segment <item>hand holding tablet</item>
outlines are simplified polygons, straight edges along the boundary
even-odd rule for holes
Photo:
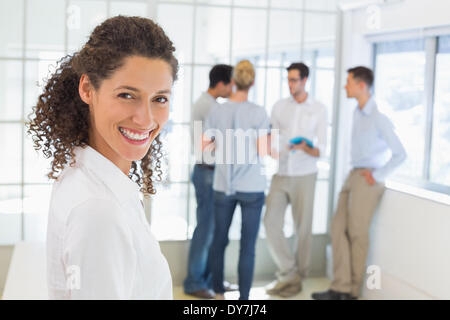
[[[300,144],[304,141],[305,141],[308,147],[313,148],[314,148],[312,141],[309,140],[309,139],[299,136],[294,138],[293,138],[289,140],[289,142],[291,145],[295,145]]]

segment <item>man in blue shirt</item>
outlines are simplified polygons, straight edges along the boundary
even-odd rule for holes
[[[345,88],[349,98],[355,98],[358,102],[358,106],[355,110],[353,116],[351,162],[352,168],[341,190],[335,216],[332,221],[331,232],[333,255],[333,270],[334,276],[330,290],[312,294],[312,298],[318,300],[341,300],[358,299],[365,272],[367,254],[369,246],[369,230],[371,221],[376,208],[384,192],[384,179],[405,160],[406,154],[403,146],[395,132],[392,123],[384,114],[380,113],[370,92],[374,79],[373,71],[365,67],[359,66],[348,70],[348,76]]]
[[[210,299],[215,297],[215,293],[211,289],[211,272],[208,262],[209,256],[209,252],[213,237],[214,225],[213,183],[214,169],[214,162],[210,163],[205,160],[201,150],[194,150],[196,161],[192,175],[192,181],[194,185],[197,205],[196,213],[197,223],[191,240],[188,259],[188,267],[187,276],[184,282],[184,289],[185,293],[199,298]],[[228,98],[232,91],[232,85],[231,81],[232,71],[232,66],[221,64],[213,66],[209,74],[209,78],[210,82],[208,90],[199,97],[192,107],[191,122],[191,130],[192,144],[194,148],[201,146],[202,132],[196,132],[195,127],[195,122],[203,124],[211,110],[218,106],[217,98]],[[227,290],[237,290],[227,282],[225,285]]]

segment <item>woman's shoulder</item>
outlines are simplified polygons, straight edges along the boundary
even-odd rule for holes
[[[74,223],[83,224],[87,226],[100,226],[104,227],[111,226],[125,226],[123,219],[124,217],[122,207],[117,202],[107,198],[94,197],[90,197],[72,207],[68,215],[66,222],[67,225]]]
[[[249,115],[255,116],[258,117],[265,117],[267,116],[267,112],[265,108],[262,106],[252,102],[247,101],[245,106]]]
[[[56,188],[68,193],[72,195],[86,196],[99,195],[104,195],[104,186],[100,180],[93,173],[77,163],[75,165],[66,167],[58,178],[55,184]]]
[[[253,110],[257,111],[257,112],[261,110],[265,110],[264,107],[256,103],[250,101],[246,101],[248,102],[245,102],[245,106],[250,109]]]
[[[128,251],[128,249],[133,247],[133,234],[131,231],[127,216],[123,211],[119,204],[109,199],[97,198],[90,198],[72,208],[63,223],[64,227],[62,236],[64,240],[64,250],[67,252],[72,251],[72,253],[81,250],[87,250],[86,247],[93,247],[96,249],[106,249],[105,245],[111,245],[115,248],[110,250],[114,253]],[[99,251],[98,254],[103,254]]]
[[[89,171],[85,170],[79,166],[75,166],[73,167],[66,167],[53,185],[53,189],[51,198],[50,209],[51,213],[58,215],[60,219],[65,220],[73,208],[74,208],[83,203],[87,203],[89,201],[101,203],[101,199],[113,203],[101,182],[96,180]]]

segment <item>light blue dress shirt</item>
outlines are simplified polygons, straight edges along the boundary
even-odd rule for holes
[[[401,142],[395,132],[392,122],[383,114],[379,112],[375,100],[371,97],[362,110],[358,106],[353,115],[352,139],[351,154],[351,164],[353,168],[370,168],[374,169],[372,175],[377,182],[383,182],[388,175],[406,159],[406,152]]]
[[[264,192],[266,187],[266,178],[261,159],[258,155],[256,145],[258,137],[268,133],[270,129],[270,120],[264,108],[253,103],[249,102],[232,102],[230,101],[213,108],[206,119],[204,135],[208,138],[215,137],[215,165],[213,189],[217,191],[223,192],[227,195],[231,195],[237,192]],[[245,140],[245,147],[240,144],[234,134],[238,130],[247,136]]]

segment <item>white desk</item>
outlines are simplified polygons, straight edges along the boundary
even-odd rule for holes
[[[46,254],[45,243],[27,242],[20,242],[15,245],[8,273],[3,296],[3,300],[44,299],[48,299],[48,293],[46,281]]]

